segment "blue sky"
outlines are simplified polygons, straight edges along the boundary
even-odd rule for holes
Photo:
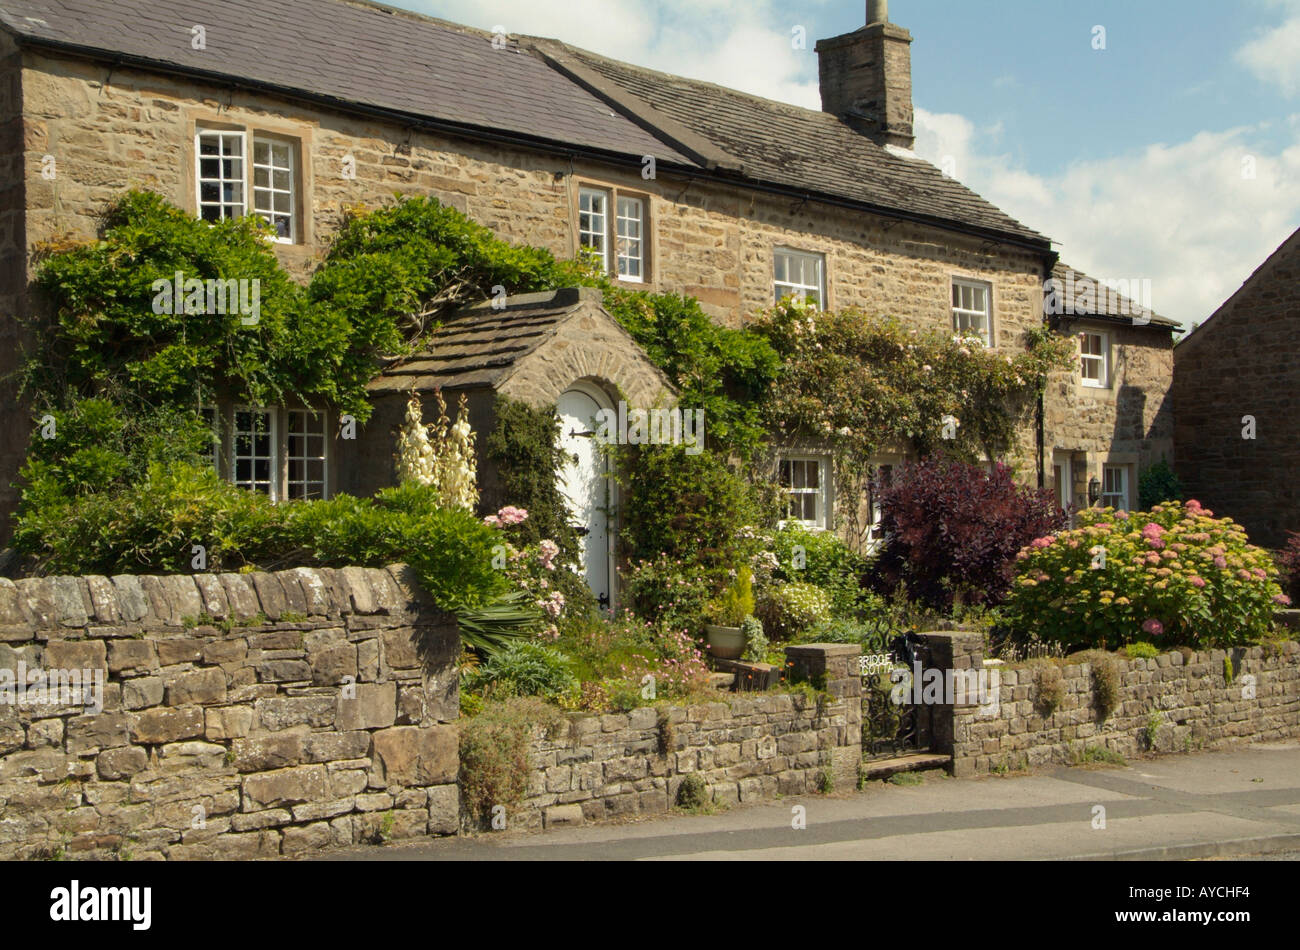
[[[1014,216],[1056,240],[1064,260],[1101,278],[1149,278],[1156,310],[1188,323],[1204,320],[1300,224],[1300,0],[993,0],[891,0],[890,17],[912,32],[918,153],[933,161],[954,164],[957,177]],[[855,30],[865,22],[864,0],[396,0],[396,5],[478,27],[555,37],[606,55],[813,108],[819,107],[815,39]],[[806,29],[807,49],[791,48],[794,27]],[[1105,50],[1094,49],[1095,27],[1105,27]]]

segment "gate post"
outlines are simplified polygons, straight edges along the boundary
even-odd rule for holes
[[[983,635],[977,632],[963,631],[918,633],[917,637],[926,645],[925,656],[921,660],[923,671],[935,669],[945,681],[968,670],[983,670]],[[932,752],[950,756],[954,754],[954,746],[961,737],[958,720],[966,718],[978,707],[978,703],[967,702],[957,705],[945,702],[917,708],[919,740],[922,746],[928,746]]]
[[[861,647],[856,644],[799,644],[785,647],[785,653],[793,681],[806,680],[830,694],[843,711],[844,723],[835,727],[835,746],[832,750],[832,769],[836,788],[851,789],[856,787],[859,767],[862,758],[861,743],[862,720],[860,666]],[[837,708],[835,715],[841,715]]]

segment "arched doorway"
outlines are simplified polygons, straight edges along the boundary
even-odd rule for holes
[[[612,607],[615,598],[612,539],[609,518],[613,488],[609,473],[609,460],[595,438],[597,412],[612,409],[612,404],[604,392],[592,384],[575,383],[557,399],[557,412],[561,421],[560,443],[567,460],[558,474],[559,489],[567,504],[571,521],[581,537],[581,568],[588,585],[603,607]]]

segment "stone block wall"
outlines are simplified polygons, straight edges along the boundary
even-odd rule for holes
[[[102,678],[102,712],[78,700],[61,704],[18,702],[17,692],[0,693],[0,859],[59,855],[145,859],[241,858],[291,856],[364,841],[456,832],[459,828],[457,686],[454,664],[460,648],[457,623],[422,594],[407,568],[348,568],[246,574],[37,578],[0,582],[0,685],[14,690],[18,671],[88,670]]]
[[[1000,770],[1069,762],[1087,747],[1100,746],[1122,755],[1200,751],[1236,741],[1282,740],[1300,736],[1300,642],[1284,642],[1277,651],[1259,647],[1167,653],[1153,659],[1112,658],[1118,674],[1118,705],[1102,722],[1090,663],[1067,663],[1059,667],[1064,694],[1054,712],[1043,707],[1039,665],[999,670],[996,715],[974,703],[936,708],[935,719],[945,721],[936,731],[935,751],[953,755],[953,774],[960,777]],[[977,634],[932,633],[924,635],[931,646],[931,663],[937,667],[981,669],[983,662],[982,638]],[[1232,679],[1226,678],[1225,657],[1232,661]]]
[[[536,736],[530,746],[531,775],[526,800],[509,821],[509,827],[555,827],[616,818],[666,813],[676,802],[679,787],[687,775],[698,774],[704,779],[713,802],[738,803],[819,792],[828,780],[836,791],[854,790],[861,756],[860,682],[857,677],[858,647],[840,645],[807,645],[787,650],[797,677],[807,678],[828,694],[822,703],[798,694],[776,693],[754,696],[728,695],[727,701],[688,706],[641,707],[628,713],[568,716],[550,736]]]

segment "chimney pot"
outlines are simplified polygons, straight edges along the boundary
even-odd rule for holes
[[[888,22],[888,0],[867,0],[867,24]]]

